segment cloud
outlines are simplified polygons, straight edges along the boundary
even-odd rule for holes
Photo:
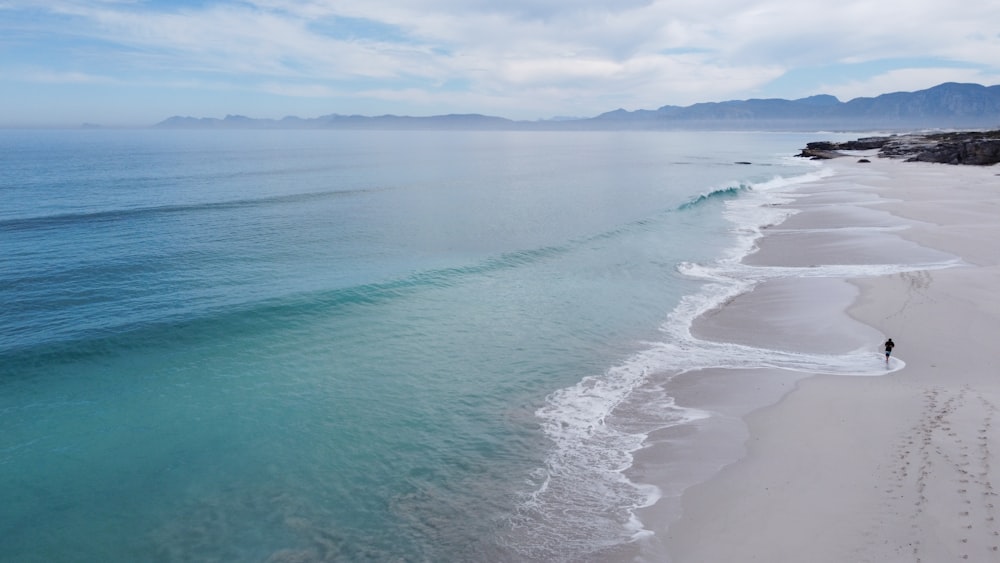
[[[459,103],[465,111],[517,111],[512,117],[542,117],[556,113],[592,114],[618,107],[637,108],[752,97],[780,84],[789,97],[829,91],[839,96],[879,94],[880,88],[929,87],[940,77],[989,80],[1000,74],[1000,37],[994,28],[1000,17],[1000,2],[971,3],[958,10],[934,0],[911,0],[903,13],[897,4],[844,0],[827,9],[797,0],[518,0],[251,0],[177,4],[163,0],[137,1],[55,0],[42,4],[5,0],[0,28],[9,54],[0,53],[0,64],[11,67],[20,56],[58,76],[103,76],[155,84],[228,83],[232,90],[295,98],[331,96],[340,104],[370,107],[373,100],[385,100],[385,111],[442,112]],[[898,66],[873,71],[867,65],[874,61],[899,61]],[[821,69],[828,74],[815,77],[808,69]]]
[[[282,96],[312,98],[330,98],[344,94],[344,93],[328,86],[320,84],[292,84],[281,82],[265,82],[258,85],[261,91]]]
[[[6,73],[16,76],[21,80],[27,82],[54,84],[114,84],[118,82],[115,78],[105,76],[73,71],[68,72],[54,71],[46,69],[17,69],[19,70],[6,69]]]

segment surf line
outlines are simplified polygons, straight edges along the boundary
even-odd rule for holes
[[[552,392],[536,413],[545,435],[554,442],[553,450],[535,476],[537,488],[521,506],[522,512],[537,527],[527,527],[541,544],[557,531],[549,529],[553,522],[561,522],[559,536],[572,535],[579,543],[588,545],[624,543],[653,535],[636,516],[637,509],[653,505],[664,495],[658,486],[630,481],[625,473],[652,432],[712,417],[713,413],[676,405],[664,384],[681,373],[712,368],[748,369],[773,368],[810,374],[881,375],[887,372],[882,362],[872,362],[870,352],[861,349],[845,354],[810,354],[698,339],[691,334],[692,321],[770,279],[789,277],[854,278],[960,266],[959,260],[913,264],[827,265],[807,267],[776,267],[745,265],[741,261],[755,249],[765,226],[777,224],[798,211],[784,205],[795,201],[794,187],[831,175],[827,169],[790,180],[780,178],[736,192],[719,192],[727,197],[725,215],[734,225],[734,244],[712,264],[681,263],[676,269],[681,275],[705,282],[695,293],[683,296],[660,327],[664,337],[657,342],[646,342],[636,354],[600,375],[586,376],[575,385]],[[893,372],[906,365],[901,362],[891,365]],[[629,410],[638,410],[638,416],[627,416]]]

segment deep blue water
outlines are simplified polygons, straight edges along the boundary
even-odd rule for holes
[[[605,455],[559,434],[618,399],[561,395],[587,378],[615,379],[628,360],[668,335],[661,328],[681,299],[705,283],[678,273],[679,264],[710,262],[735,244],[734,223],[722,215],[727,201],[751,196],[762,182],[806,174],[813,166],[787,158],[816,135],[664,132],[0,131],[0,559],[6,561],[463,561],[588,560],[629,538],[630,492],[565,468],[596,466]],[[557,405],[594,399],[594,404],[570,412]]]

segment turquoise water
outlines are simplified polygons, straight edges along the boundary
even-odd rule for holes
[[[676,132],[0,131],[0,298],[0,553],[0,559],[14,561],[500,561],[600,560],[602,552],[633,538],[636,486],[573,470],[628,462],[620,446],[583,444],[565,430],[592,425],[632,388],[623,382],[618,396],[579,392],[581,382],[617,383],[639,375],[622,366],[671,334],[662,328],[673,310],[706,281],[681,273],[683,264],[708,263],[732,248],[739,235],[725,203],[751,197],[764,182],[806,175],[814,166],[787,158],[816,135]],[[683,413],[651,408],[649,426],[683,420]]]

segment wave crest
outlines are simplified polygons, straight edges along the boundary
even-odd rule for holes
[[[680,205],[677,209],[682,211],[712,201],[722,200],[732,198],[737,196],[744,192],[752,191],[753,187],[743,184],[716,189],[700,195]]]

